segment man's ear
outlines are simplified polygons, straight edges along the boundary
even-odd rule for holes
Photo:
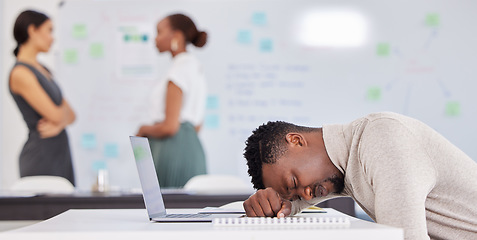
[[[286,138],[287,142],[293,146],[305,146],[307,143],[303,135],[299,133],[288,133],[286,136]]]

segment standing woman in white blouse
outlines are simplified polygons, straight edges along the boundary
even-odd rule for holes
[[[207,40],[207,33],[198,30],[190,18],[182,14],[174,14],[163,19],[157,25],[156,46],[160,53],[171,52],[173,63],[165,78],[154,87],[151,97],[150,111],[155,122],[151,125],[142,125],[136,135],[149,137],[156,170],[161,187],[177,188],[183,186],[193,176],[206,173],[206,163],[204,151],[197,134],[203,122],[205,110],[206,90],[206,82],[202,68],[197,58],[186,51],[187,45],[191,43],[198,48],[204,46]]]

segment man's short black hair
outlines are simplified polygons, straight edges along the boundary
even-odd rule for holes
[[[272,164],[286,153],[287,149],[287,144],[286,135],[291,132],[299,132],[297,133],[310,132],[316,129],[312,128],[299,126],[282,121],[275,121],[273,122],[269,121],[269,122],[258,127],[246,141],[246,146],[244,150],[244,157],[246,158],[248,167],[248,173],[252,178],[252,183],[256,189],[265,189],[262,177],[262,164]]]

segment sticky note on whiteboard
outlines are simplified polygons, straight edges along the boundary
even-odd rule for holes
[[[104,56],[104,48],[102,43],[92,43],[90,46],[89,52],[91,57],[94,58],[100,58]]]
[[[93,133],[86,133],[81,136],[81,144],[82,148],[87,149],[95,149],[97,146],[97,142],[96,135]]]
[[[451,116],[453,117],[455,116],[459,116],[461,111],[460,107],[460,103],[456,101],[449,101],[448,103],[447,101],[445,112],[447,116]]]
[[[87,37],[87,28],[86,24],[74,24],[72,30],[72,34],[73,38],[78,39],[83,39]]]
[[[204,122],[205,127],[211,129],[215,129],[219,128],[219,126],[220,120],[219,115],[215,114],[207,114],[205,118],[205,124]]]
[[[272,52],[273,50],[273,40],[268,38],[263,38],[265,39],[261,39],[260,44],[260,52]]]
[[[78,53],[76,49],[65,49],[63,53],[63,59],[65,63],[70,64],[74,64],[78,62]]]
[[[380,43],[378,44],[377,45],[376,50],[376,54],[379,56],[389,56],[390,52],[390,47],[389,43]]]
[[[368,88],[368,89],[366,98],[371,101],[377,101],[381,99],[381,88],[377,87],[372,87]]]
[[[210,110],[214,110],[219,108],[219,97],[214,95],[210,95],[207,97],[206,108],[206,109]]]
[[[106,169],[107,167],[107,165],[105,161],[103,160],[97,160],[93,162],[92,165],[93,170],[97,171],[102,169]]]
[[[252,34],[250,30],[239,30],[237,34],[237,42],[241,44],[250,44],[252,41]]]
[[[104,157],[111,158],[117,158],[119,155],[119,149],[118,144],[114,143],[106,143],[104,146]]]
[[[265,12],[254,12],[252,16],[252,23],[257,26],[263,26],[267,24],[267,16]]]
[[[439,15],[435,13],[431,13],[426,16],[426,25],[433,27],[435,27],[439,26]]]

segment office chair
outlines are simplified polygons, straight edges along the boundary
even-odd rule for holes
[[[204,194],[234,194],[253,193],[252,185],[248,184],[238,177],[231,175],[220,175],[206,174],[204,175],[198,175],[191,178],[184,186],[184,190]]]
[[[17,180],[12,186],[9,190],[16,191],[28,192],[37,193],[63,193],[68,194],[74,192],[75,188],[67,179],[61,177],[55,176],[27,176],[29,177],[24,177]]]

